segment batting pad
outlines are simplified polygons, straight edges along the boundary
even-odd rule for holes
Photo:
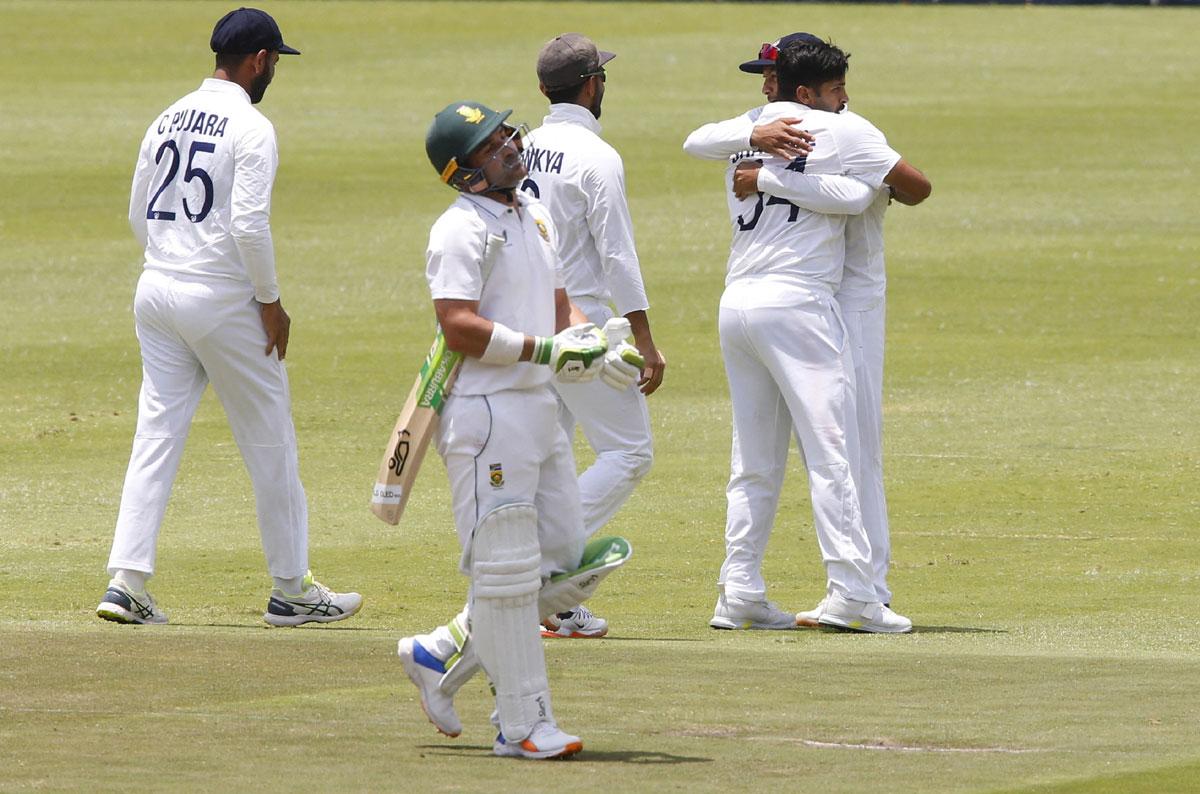
[[[579,568],[552,576],[542,588],[538,596],[538,611],[541,618],[572,609],[593,595],[602,580],[631,557],[632,547],[626,539],[615,536],[593,538],[585,547]]]
[[[478,658],[494,685],[501,731],[508,742],[520,742],[529,736],[537,722],[551,718],[548,683],[537,612],[537,596],[541,582],[536,508],[527,502],[501,506],[485,515],[474,530],[471,553],[472,594],[470,611],[471,640]]]
[[[469,607],[451,621],[447,626],[457,650],[445,663],[446,671],[439,681],[438,688],[450,698],[478,671],[480,664],[470,632],[468,615]]]

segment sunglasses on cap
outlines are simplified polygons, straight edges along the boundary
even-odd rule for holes
[[[775,44],[769,43],[763,43],[759,51],[758,58],[765,60],[776,61],[779,53],[779,49]]]

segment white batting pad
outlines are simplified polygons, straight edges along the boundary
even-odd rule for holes
[[[628,560],[632,553],[631,544],[622,537],[611,536],[594,538],[585,547],[579,567],[575,570],[555,575],[542,587],[538,597],[538,612],[540,618],[572,609],[593,595],[602,580]]]
[[[551,718],[549,690],[537,610],[537,595],[540,588],[540,550],[537,533],[537,511],[531,503],[518,503],[499,507],[486,514],[475,528],[471,546],[471,642],[480,661],[495,687],[497,708],[502,733],[508,742],[520,742],[529,736],[537,722]]]

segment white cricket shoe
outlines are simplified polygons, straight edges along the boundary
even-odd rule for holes
[[[541,636],[549,638],[600,638],[606,635],[608,631],[607,621],[594,615],[589,609],[581,605],[569,611],[559,613],[543,619],[542,623]]]
[[[809,628],[815,628],[819,627],[819,619],[826,605],[829,596],[826,596],[811,610],[799,612],[796,616],[796,621],[798,626]]]
[[[167,624],[168,616],[158,608],[152,596],[146,591],[136,594],[113,580],[109,585],[103,598],[96,611],[98,616],[106,620],[124,624]]]
[[[422,709],[429,720],[440,733],[452,738],[459,736],[464,728],[454,708],[453,699],[441,690],[439,684],[445,672],[445,663],[434,656],[414,638],[407,637],[399,640],[397,653],[409,678],[419,691]]]
[[[272,590],[264,620],[273,626],[297,626],[309,622],[333,622],[352,617],[361,607],[363,599],[359,593],[336,593],[315,580],[309,570],[303,580],[303,591],[297,595],[287,594],[278,589]]]
[[[850,600],[836,593],[828,596],[818,621],[822,625],[870,633],[906,633],[912,631],[912,622],[906,617],[897,614],[881,602],[863,602]]]
[[[719,596],[712,619],[708,622],[711,628],[729,630],[753,629],[758,630],[789,630],[797,628],[797,619],[795,614],[786,612],[778,608],[774,603],[765,601],[750,601],[726,595],[722,592]]]
[[[560,759],[569,757],[581,751],[583,746],[580,738],[561,731],[553,721],[542,720],[535,725],[529,737],[519,742],[508,742],[502,733],[498,733],[493,748],[494,755],[505,757],[520,757],[532,759]]]

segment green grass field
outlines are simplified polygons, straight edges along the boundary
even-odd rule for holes
[[[121,627],[95,618],[134,423],[140,371],[130,306],[141,259],[124,219],[136,146],[151,117],[210,73],[209,30],[232,3],[0,2],[0,531],[0,790],[191,790],[1149,792],[1196,790],[1200,766],[1200,421],[1200,255],[1195,55],[1200,13],[1165,9],[598,3],[269,3],[299,58],[285,59],[262,107],[279,130],[282,162],[272,215],[284,300],[295,321],[288,355],[316,573],[331,586],[365,593],[362,615],[337,627],[271,630],[260,620],[268,589],[249,484],[216,399],[205,396],[162,533],[154,592],[173,622],[167,627]],[[671,360],[664,388],[652,398],[656,467],[610,528],[634,541],[635,558],[592,603],[614,626],[611,640],[547,643],[557,715],[587,746],[574,762],[536,765],[492,758],[487,687],[475,681],[458,698],[467,731],[454,741],[433,732],[394,656],[394,640],[448,619],[465,596],[441,463],[433,456],[401,527],[387,528],[366,511],[379,453],[432,333],[422,260],[429,225],[451,200],[424,157],[427,120],[449,100],[475,97],[536,126],[544,112],[532,65],[542,41],[578,29],[613,51],[603,118],[606,137],[622,152],[657,339]],[[764,41],[799,28],[831,36],[852,53],[851,103],[934,181],[927,204],[888,213],[890,289],[886,459],[894,537],[896,607],[918,625],[909,637],[714,632],[707,628],[721,558],[730,417],[714,322],[728,240],[718,166],[687,159],[679,146],[690,129],[757,104],[759,81],[735,70]],[[767,565],[772,598],[790,609],[810,608],[824,588],[801,469],[795,455]]]

